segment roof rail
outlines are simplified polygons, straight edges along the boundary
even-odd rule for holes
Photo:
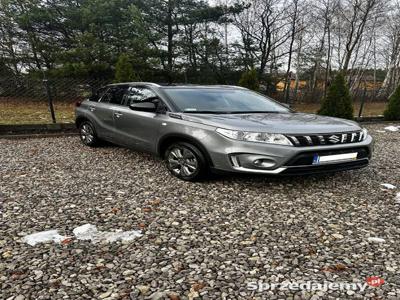
[[[133,84],[138,85],[142,84],[155,86],[159,87],[160,85],[155,83],[149,82],[120,82],[122,83],[118,83],[110,84],[111,85],[120,85]]]
[[[217,85],[219,84],[213,85],[191,84],[192,83],[163,83],[143,82],[121,82],[123,83],[119,83],[109,84],[112,85],[124,85],[128,84],[141,85],[148,85],[156,87],[169,86],[180,86],[185,87],[183,86],[190,87],[210,87],[208,88],[216,87],[238,89],[247,89],[245,88],[240,86],[230,85]]]

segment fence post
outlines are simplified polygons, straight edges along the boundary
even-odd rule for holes
[[[358,117],[359,119],[362,115],[364,107],[367,90],[366,87],[366,83],[365,83],[363,96],[361,100],[360,108],[359,110]]]
[[[46,90],[47,97],[48,99],[48,103],[51,115],[52,121],[55,125],[56,121],[55,113],[54,111],[53,100],[52,96],[51,91],[48,80],[46,79],[44,79],[43,82],[45,86]]]

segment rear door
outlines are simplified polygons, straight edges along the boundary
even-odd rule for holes
[[[165,121],[166,117],[166,107],[161,99],[155,100],[156,95],[154,91],[147,87],[135,86],[137,87],[131,86],[126,91],[124,97],[124,105],[115,109],[114,114],[116,133],[120,143],[140,150],[154,152],[156,143],[158,136],[161,123]],[[134,111],[128,107],[132,103],[146,102],[147,101],[156,101],[158,106],[157,112]]]
[[[124,94],[128,86],[120,85],[110,86],[95,106],[89,107],[89,111],[91,111],[95,120],[96,131],[100,138],[105,138],[103,139],[114,141],[116,140],[115,131],[114,113],[114,109],[122,105],[123,99]]]

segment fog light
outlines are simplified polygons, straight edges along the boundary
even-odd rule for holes
[[[272,161],[265,159],[258,159],[253,162],[257,167],[270,168],[276,165],[275,164],[273,161]]]

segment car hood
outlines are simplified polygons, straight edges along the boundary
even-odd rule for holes
[[[183,119],[190,121],[227,129],[258,132],[282,133],[291,134],[309,134],[313,133],[318,134],[333,133],[360,130],[360,126],[355,122],[337,118],[301,113],[264,113],[242,114],[189,114],[185,113],[181,115]]]

